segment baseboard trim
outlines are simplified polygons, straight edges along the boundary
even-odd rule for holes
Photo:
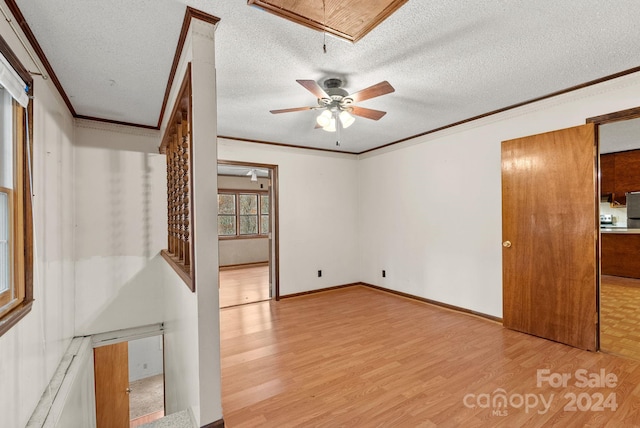
[[[500,323],[503,322],[502,318],[479,312],[453,305],[437,301],[390,289],[375,285],[362,282],[359,284],[376,290],[396,295],[436,306],[470,315],[477,316],[492,321]]]
[[[218,420],[202,426],[201,428],[224,428],[224,419],[219,419],[221,420]]]
[[[285,299],[304,296],[351,287],[356,286],[364,286],[375,290],[392,294],[402,297],[454,311],[483,318],[488,320],[502,324],[503,320],[502,318],[464,308],[430,299],[421,297],[406,293],[367,283],[363,282],[356,282],[358,283],[353,283],[329,287],[291,294],[280,296],[280,299]]]
[[[285,299],[310,295],[324,292],[336,290],[340,289],[354,286],[361,285],[361,283],[352,283],[335,286],[318,289],[307,291],[280,296],[280,300]]]
[[[269,261],[265,261],[261,262],[258,262],[246,263],[229,265],[219,266],[219,270],[223,271],[224,270],[229,270],[246,268],[255,267],[267,266],[269,265]]]

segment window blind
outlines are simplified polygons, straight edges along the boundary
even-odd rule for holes
[[[6,58],[0,53],[0,85],[5,88],[8,93],[24,108],[28,107],[29,98],[27,94],[27,86]]]

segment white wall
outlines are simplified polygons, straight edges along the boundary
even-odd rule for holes
[[[269,240],[266,236],[262,238],[251,238],[219,240],[219,266],[228,266],[252,263],[269,262]]]
[[[164,131],[188,63],[191,60],[192,86],[192,124],[193,224],[192,235],[194,239],[195,293],[191,292],[168,265],[163,264],[165,338],[165,395],[168,413],[191,408],[198,424],[205,425],[222,419],[220,363],[218,284],[218,264],[210,261],[218,259],[217,232],[217,179],[216,162],[216,87],[214,38],[216,26],[192,19],[167,105],[167,109],[161,129]]]
[[[161,265],[163,289],[163,316],[165,328],[164,336],[165,380],[165,389],[166,415],[191,408],[195,416],[200,417],[196,409],[200,404],[199,389],[199,373],[200,369],[198,356],[198,324],[197,295],[191,291],[164,259]],[[165,132],[168,120],[181,84],[185,76],[185,71],[188,63],[192,58],[192,53],[190,48],[192,41],[192,35],[188,32],[185,44],[169,97],[160,134]]]
[[[160,264],[164,262],[159,255],[160,250],[166,247],[166,167],[165,156],[158,154],[159,132],[129,127],[78,120],[76,131],[75,163],[76,227],[75,243],[76,253],[75,275],[76,287],[76,335],[85,335],[155,323],[162,321],[162,280]]]
[[[355,155],[342,154],[218,139],[218,158],[224,160],[278,165],[279,196],[279,226],[280,294],[285,295],[360,281],[357,256],[358,224],[361,219],[358,215],[358,161]],[[317,278],[317,270],[323,270],[323,277]]]
[[[141,339],[132,340],[128,342],[128,355],[129,377],[130,382],[163,373],[163,354],[162,335],[158,335]]]
[[[34,76],[33,128],[33,179],[34,189],[33,213],[35,230],[34,251],[34,303],[30,313],[0,339],[0,414],[2,418],[2,426],[13,427],[25,426],[65,352],[74,334],[73,241],[74,227],[73,194],[73,120],[51,81]],[[36,69],[4,18],[0,23],[0,34],[28,69]]]
[[[164,296],[165,304],[164,308],[165,342],[164,356],[165,360],[165,386],[166,414],[170,414],[199,405],[199,384],[198,337],[197,320],[198,316],[196,295],[189,290],[185,284],[165,261],[162,265]]]
[[[192,44],[192,119],[191,128],[192,142],[193,210],[194,256],[198,319],[199,405],[195,408],[197,412],[196,421],[202,426],[222,419],[220,340],[218,277],[218,265],[209,261],[218,259],[217,230],[217,170],[215,166],[217,158],[217,121],[215,52],[214,35],[216,26],[193,19],[191,24]]]
[[[363,155],[359,163],[360,209],[360,279],[365,282],[495,316],[502,317],[501,248],[501,175],[500,152],[501,141],[583,124],[586,118],[634,107],[640,104],[640,74],[635,74],[505,112]],[[387,278],[381,278],[381,269],[387,270]]]

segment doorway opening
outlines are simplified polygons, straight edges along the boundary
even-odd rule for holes
[[[146,338],[129,341],[128,346],[129,383],[130,427],[134,428],[161,418],[165,416],[164,383],[163,342],[163,336],[154,336]]]
[[[96,404],[96,428],[107,428],[117,426],[134,428],[159,419],[165,416],[164,359],[164,336],[159,332],[148,331],[143,334],[139,332],[142,328],[117,332],[100,334],[93,337],[94,351],[94,369]]]
[[[221,308],[263,301],[272,299],[279,300],[278,249],[278,170],[276,165],[219,160],[218,165],[218,200],[219,296]]]
[[[628,193],[640,192],[640,108],[634,108],[588,119],[587,122],[595,123],[598,127],[599,166],[600,262],[599,325],[599,339],[601,351],[640,360],[640,334],[637,334],[637,326],[640,321],[640,263],[636,255],[640,252],[640,229],[635,225],[634,214],[628,211],[629,199]]]

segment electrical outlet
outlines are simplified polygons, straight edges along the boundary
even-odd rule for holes
[[[382,270],[382,276],[383,278],[386,277],[386,270]]]
[[[317,272],[317,276],[320,277],[322,277],[322,270],[318,270]]]

